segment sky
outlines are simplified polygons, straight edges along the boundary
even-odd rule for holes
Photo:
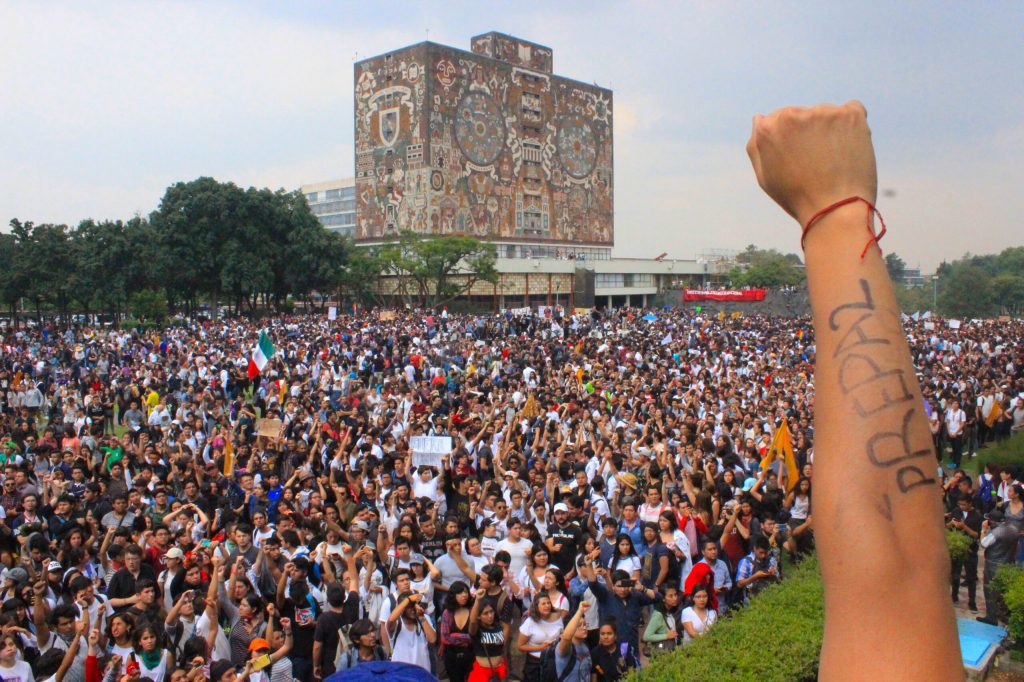
[[[225,2],[43,2],[0,0],[0,226],[13,219],[74,224],[83,219],[125,219],[155,210],[167,185],[205,175],[247,186],[295,189],[301,184],[353,176],[353,62],[425,39],[468,50],[471,36],[496,29],[553,48],[555,73],[614,90],[615,256],[693,258],[711,249],[740,250],[749,245],[799,252],[799,227],[759,191],[744,150],[753,115],[787,105],[860,100],[867,106],[879,166],[880,208],[890,229],[882,245],[928,273],[941,261],[1024,244],[1024,3],[1018,2],[634,2],[302,2],[251,1]]]

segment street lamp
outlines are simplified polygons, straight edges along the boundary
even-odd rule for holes
[[[932,276],[933,288],[933,313],[937,305],[937,282],[939,278],[936,274]]]

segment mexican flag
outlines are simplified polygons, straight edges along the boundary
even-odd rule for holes
[[[248,378],[253,379],[259,375],[274,355],[275,349],[265,331],[261,330],[259,338],[257,343],[253,350],[252,355],[247,370]]]

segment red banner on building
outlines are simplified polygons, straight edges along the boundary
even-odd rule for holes
[[[765,289],[733,290],[715,290],[685,289],[683,297],[683,302],[700,301],[736,301],[743,302],[762,301],[765,297]]]

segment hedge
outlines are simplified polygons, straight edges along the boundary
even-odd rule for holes
[[[1000,593],[1008,611],[1008,618],[1007,629],[1011,637],[1019,643],[1024,643],[1024,570],[1013,563],[999,568],[993,582],[993,588]]]
[[[824,625],[823,588],[817,558],[811,556],[793,569],[783,582],[765,589],[749,605],[716,623],[707,635],[669,654],[653,657],[647,666],[633,672],[626,678],[626,682],[675,682],[679,680],[721,680],[761,682],[796,682],[816,678]]]
[[[768,588],[742,609],[734,611],[711,628],[709,634],[671,653],[652,658],[646,666],[631,673],[625,682],[675,682],[679,680],[727,680],[759,682],[796,682],[816,679],[824,626],[823,587],[817,557],[811,556],[790,571],[784,581]],[[972,542],[964,533],[947,530],[946,538],[951,558],[964,558]],[[1024,638],[1024,570],[1017,569],[1014,585],[1020,632]]]

